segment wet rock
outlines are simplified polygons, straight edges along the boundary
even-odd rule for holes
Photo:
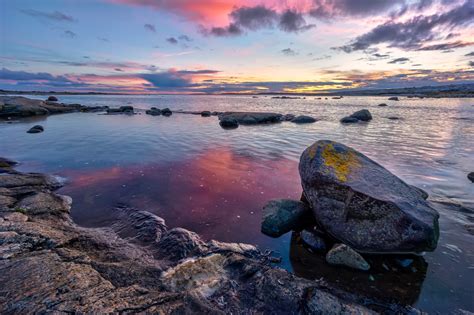
[[[202,117],[209,117],[211,116],[211,112],[209,111],[203,111],[200,113]]]
[[[368,121],[372,120],[372,116],[370,112],[366,109],[364,109],[357,111],[349,116],[357,119],[361,121]]]
[[[127,105],[125,106],[121,106],[118,108],[109,108],[106,110],[108,114],[134,114],[134,110],[133,106]]]
[[[229,117],[223,117],[219,122],[220,126],[225,129],[234,129],[239,127],[239,123],[235,118]]]
[[[46,115],[49,114],[49,111],[43,107],[44,102],[40,100],[31,99],[23,97],[18,97],[0,96],[0,103],[4,103],[3,104],[0,110],[0,117],[10,117],[17,116],[21,117],[36,116]]]
[[[474,183],[474,172],[470,172],[467,176],[467,177],[470,181]]]
[[[384,107],[389,106],[385,103],[382,103],[377,105],[380,107]]]
[[[370,266],[361,255],[352,249],[348,246],[344,244],[337,244],[326,254],[326,260],[329,264],[336,265],[341,265],[356,269],[362,270],[366,271],[370,269]]]
[[[207,251],[206,245],[197,234],[188,230],[181,228],[175,228],[168,231],[161,239],[157,244],[158,253],[159,257],[167,258],[168,259],[177,261],[187,257],[191,257],[193,256],[200,255]]]
[[[58,101],[58,98],[55,96],[49,96],[47,99],[47,101],[56,102]]]
[[[356,123],[360,121],[356,118],[348,116],[344,117],[339,121],[342,123]]]
[[[306,230],[301,231],[300,235],[301,239],[305,245],[311,249],[311,250],[319,252],[327,250],[326,249],[326,244],[323,238],[312,230],[304,229]]]
[[[315,118],[309,116],[301,115],[300,115],[291,120],[291,122],[298,124],[313,123],[317,121]]]
[[[7,173],[12,171],[12,167],[18,164],[17,162],[4,158],[0,157],[0,174],[3,173]]]
[[[342,144],[326,140],[322,140],[315,143],[304,151],[300,159],[299,170],[305,195],[312,209],[313,215],[322,228],[335,238],[361,252],[378,252],[380,253],[433,251],[436,247],[439,235],[438,219],[439,215],[423,197],[418,190],[407,184],[384,168],[359,152]]]
[[[311,290],[307,299],[307,301],[304,307],[306,314],[314,314],[345,315],[374,315],[379,313],[370,310],[363,306],[358,305],[354,303],[348,302],[344,302],[332,295],[326,292],[319,290]]]
[[[15,207],[21,211],[23,211],[28,214],[41,214],[45,213],[50,214],[59,214],[63,212],[69,212],[72,202],[70,197],[49,193],[39,192],[27,197],[18,202]]]
[[[395,101],[399,101],[399,98],[395,96],[393,97],[389,97],[388,100]]]
[[[161,115],[161,110],[155,107],[150,108],[152,109],[146,110],[146,114],[148,115],[157,116]]]
[[[168,108],[165,108],[161,110],[162,115],[168,117],[172,115],[172,111]]]
[[[40,190],[46,189],[53,190],[59,188],[64,184],[60,178],[53,176],[35,173],[13,173],[11,174],[2,174],[0,182],[0,188],[9,188],[9,190],[13,196],[30,194],[35,191]]]
[[[310,209],[303,202],[295,200],[285,199],[279,199],[277,200],[272,200],[264,206],[261,227],[262,233],[272,237],[278,237],[292,230],[297,230],[302,228],[306,222],[305,218],[310,217]]]
[[[26,132],[29,133],[40,133],[44,131],[44,128],[40,125],[36,125],[32,127]]]
[[[220,121],[227,119],[234,119],[240,124],[247,125],[264,124],[277,123],[281,122],[283,115],[275,113],[255,112],[225,112],[218,116]]]
[[[428,200],[429,195],[426,191],[416,186],[412,185],[410,185],[411,187],[417,191],[418,191],[418,192],[422,198],[426,200],[427,198]]]

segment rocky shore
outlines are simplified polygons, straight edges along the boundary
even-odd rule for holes
[[[410,306],[388,305],[342,291],[320,280],[312,281],[299,278],[288,272],[272,265],[270,257],[251,245],[202,240],[196,233],[180,228],[168,228],[163,219],[148,212],[119,205],[115,209],[118,219],[107,228],[82,228],[73,223],[69,215],[72,202],[71,198],[54,193],[65,182],[57,177],[35,173],[20,173],[14,169],[15,161],[0,159],[0,196],[0,312],[12,314],[60,312],[99,313],[148,313],[181,314],[185,313],[240,314],[374,314],[378,312],[397,314],[418,314]]]

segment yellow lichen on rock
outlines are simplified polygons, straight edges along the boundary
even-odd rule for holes
[[[343,182],[347,182],[347,176],[356,168],[360,166],[358,159],[356,155],[353,151],[337,152],[333,145],[334,144],[325,144],[322,148],[321,156],[324,164],[328,167],[332,168],[334,174],[339,181]]]

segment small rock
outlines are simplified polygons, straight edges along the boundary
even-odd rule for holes
[[[467,176],[467,177],[470,181],[474,183],[474,172],[470,172]]]
[[[394,101],[399,101],[399,98],[394,96],[395,97],[391,97],[387,99],[389,100]]]
[[[356,118],[348,116],[345,117],[340,120],[341,123],[357,123],[359,120]]]
[[[355,118],[362,121],[368,121],[372,120],[372,116],[370,112],[366,109],[363,109],[356,112],[349,116]]]
[[[382,103],[377,106],[381,107],[385,107],[388,106],[387,104],[383,103]]]
[[[211,116],[211,112],[209,111],[202,111],[201,114],[202,117],[210,117]]]
[[[303,115],[300,115],[291,120],[291,122],[298,124],[312,123],[316,122],[316,119],[312,117]]]
[[[389,120],[399,120],[400,118],[396,116],[391,116],[387,117]]]
[[[370,266],[361,255],[348,246],[344,244],[337,244],[326,254],[326,260],[329,264],[336,265],[343,265],[352,268],[366,271],[370,269]]]
[[[49,96],[47,99],[47,101],[57,102],[58,100],[58,98],[54,96]]]
[[[305,218],[310,215],[310,210],[305,204],[300,201],[287,199],[281,199],[277,200],[272,200],[264,206],[261,228],[262,233],[272,237],[278,237],[292,230],[301,229],[306,221]]]
[[[305,229],[300,234],[301,239],[304,243],[306,245],[311,249],[315,251],[325,251],[326,249],[326,245],[324,239],[313,231],[312,231]]]
[[[155,107],[152,107],[150,110],[146,110],[146,114],[148,115],[157,116],[161,115],[161,110]]]
[[[234,129],[239,127],[239,123],[236,119],[229,117],[223,117],[219,122],[220,126],[225,129]]]
[[[168,117],[172,115],[172,111],[168,108],[165,108],[161,110],[161,114],[164,116]]]
[[[44,130],[43,126],[39,125],[36,125],[32,127],[26,132],[29,133],[40,133],[44,131]]]

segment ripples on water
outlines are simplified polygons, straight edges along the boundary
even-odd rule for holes
[[[182,226],[198,232],[206,238],[254,243],[263,249],[271,248],[283,257],[282,266],[308,278],[323,278],[341,285],[359,283],[375,295],[391,296],[431,312],[449,313],[460,309],[474,311],[473,301],[474,259],[473,255],[474,187],[466,178],[467,173],[474,170],[474,99],[403,99],[399,102],[389,101],[384,97],[346,97],[340,100],[307,98],[290,100],[243,96],[62,96],[60,101],[90,105],[108,105],[112,107],[130,104],[137,108],[168,107],[174,110],[249,111],[268,111],[309,115],[319,118],[318,122],[308,125],[286,123],[264,126],[242,126],[235,130],[224,130],[219,127],[216,117],[204,118],[199,116],[174,114],[170,117],[141,115],[129,116],[108,116],[89,113],[75,113],[10,124],[0,124],[0,155],[21,161],[23,170],[45,171],[67,176],[71,182],[61,191],[74,199],[72,214],[75,221],[86,226],[104,226],[113,219],[112,205],[120,202],[151,211],[165,218],[169,226]],[[318,139],[331,139],[353,147],[379,162],[404,180],[428,191],[440,212],[441,237],[438,249],[415,261],[414,269],[389,273],[373,268],[372,274],[348,272],[330,267],[306,252],[288,235],[278,239],[270,239],[260,233],[260,210],[270,198],[299,198],[301,191],[297,167],[300,154],[309,145]],[[338,119],[362,108],[369,108],[374,118],[371,122],[352,125],[341,125]],[[24,132],[38,122],[46,128],[44,133],[33,135]],[[389,120],[389,116],[398,116],[400,120]],[[377,107],[383,101],[388,107]]]

